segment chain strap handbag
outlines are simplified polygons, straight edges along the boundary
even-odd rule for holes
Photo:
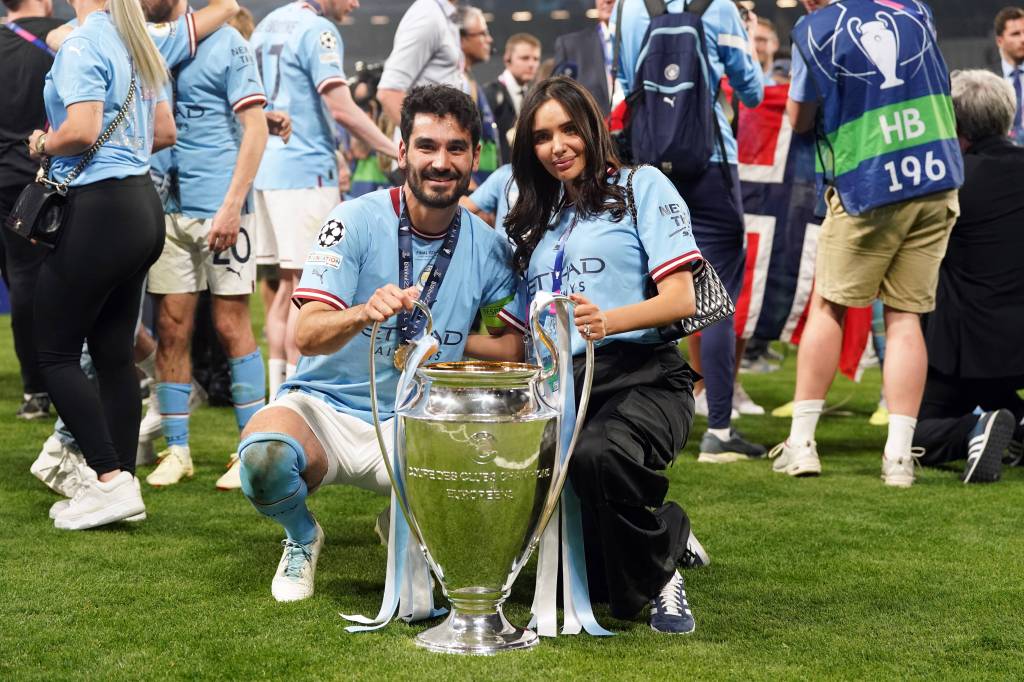
[[[35,181],[26,186],[20,194],[5,222],[5,228],[32,242],[52,249],[56,247],[66,217],[67,207],[67,196],[70,184],[80,175],[96,153],[125,121],[134,102],[136,91],[136,78],[133,70],[126,98],[115,117],[94,143],[83,153],[79,162],[62,181],[56,182],[48,178],[50,158],[44,157]]]
[[[661,338],[667,342],[676,341],[710,326],[733,315],[736,307],[716,271],[708,261],[702,259],[693,267],[693,279],[696,309],[695,313],[691,316],[664,326],[658,329]],[[627,178],[627,205],[634,224],[637,225],[637,212],[633,190],[633,174],[644,165],[632,167]],[[658,294],[657,286],[649,275],[645,283],[645,297],[650,298]]]

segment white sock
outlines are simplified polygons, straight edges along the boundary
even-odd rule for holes
[[[790,434],[787,440],[789,444],[794,445],[805,443],[814,440],[817,423],[822,412],[825,402],[824,400],[803,400],[794,402]]]
[[[297,366],[296,364],[286,363],[286,370],[285,377],[286,379],[290,378],[295,374]]]
[[[287,364],[285,359],[271,358],[268,361],[268,379],[269,397],[272,402],[285,378],[286,366]]]
[[[156,376],[155,371],[155,367],[156,349],[149,355],[136,363],[136,365],[145,375],[148,379],[155,379]]]
[[[910,454],[913,437],[917,422],[916,418],[903,415],[890,414],[888,428],[888,435],[884,450],[887,455],[898,457]]]
[[[708,428],[706,433],[713,435],[722,441],[727,441],[730,437],[730,433],[731,429],[728,427],[724,428]]]

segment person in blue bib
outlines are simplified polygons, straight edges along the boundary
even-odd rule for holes
[[[400,376],[398,348],[418,337],[426,321],[422,314],[409,314],[417,297],[431,308],[437,350],[431,361],[456,361],[466,355],[486,359],[523,356],[522,323],[512,309],[519,280],[508,261],[506,246],[492,229],[459,205],[479,158],[481,122],[471,97],[445,85],[413,88],[403,101],[398,164],[407,177],[404,187],[380,190],[343,203],[329,214],[314,242],[292,300],[301,308],[295,337],[302,354],[295,375],[283,384],[275,400],[251,418],[239,447],[242,490],[258,511],[284,526],[284,551],[272,584],[272,595],[279,601],[301,600],[313,594],[315,569],[325,535],[306,505],[307,494],[321,486],[346,484],[386,495],[391,488],[372,423],[369,376],[371,325],[382,322],[373,353],[379,399],[388,443],[394,422],[391,413]],[[473,321],[479,310],[491,334],[474,334]]]
[[[887,438],[882,455],[882,479],[887,486],[910,487],[915,479],[911,448],[927,372],[927,354],[919,315],[933,311],[940,267],[951,230],[959,214],[958,189],[963,182],[963,162],[957,136],[948,69],[939,50],[931,10],[920,0],[846,0],[830,4],[825,0],[803,0],[809,12],[793,29],[792,76],[788,113],[795,132],[817,131],[819,188],[824,187],[827,212],[819,238],[814,292],[799,349],[792,421],[788,438],[772,450],[774,471],[792,476],[817,476],[822,470],[813,436],[839,361],[845,309],[870,305],[877,297],[884,305],[886,352],[883,374],[885,399],[890,413]]]
[[[44,101],[51,132],[35,131],[29,141],[33,155],[49,158],[48,179],[68,187],[66,218],[56,247],[42,264],[35,292],[35,333],[40,369],[58,411],[77,438],[88,466],[81,469],[82,483],[71,500],[58,502],[51,511],[57,528],[76,530],[143,516],[146,510],[134,472],[141,403],[133,355],[135,328],[146,273],[159,254],[164,236],[159,200],[147,173],[155,138],[163,144],[173,143],[174,133],[166,103],[156,103],[167,77],[160,53],[149,36],[138,0],[73,0],[78,24],[60,47],[44,86]],[[93,384],[78,365],[84,340],[88,338],[99,386]],[[82,165],[83,153],[92,148],[95,153]]]
[[[504,223],[511,207],[518,198],[518,189],[512,176],[512,164],[505,164],[496,169],[471,195],[463,200],[463,204],[471,211],[493,226],[502,237],[506,239],[506,231]]]
[[[525,275],[529,297],[539,290],[568,294],[576,304],[572,342],[577,388],[581,383],[586,339],[596,345],[595,374],[588,413],[568,475],[581,502],[589,581],[593,596],[607,600],[615,617],[632,618],[649,602],[651,627],[669,633],[692,633],[695,624],[676,565],[686,560],[690,524],[681,506],[665,499],[670,481],[660,472],[672,463],[688,437],[694,409],[693,374],[674,343],[663,341],[657,328],[695,313],[695,297],[691,267],[701,260],[685,203],[670,181],[654,167],[621,168],[594,97],[571,78],[559,77],[540,82],[527,96],[516,129],[512,152],[513,174],[520,193],[505,222],[515,246],[514,266]],[[656,289],[648,296],[650,281]]]

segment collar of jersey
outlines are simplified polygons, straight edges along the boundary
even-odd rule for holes
[[[322,7],[318,9],[317,5],[312,4],[303,0],[300,4],[300,8],[308,9],[312,11],[319,16],[323,16]]]

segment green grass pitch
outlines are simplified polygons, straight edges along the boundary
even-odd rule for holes
[[[313,599],[301,603],[275,604],[268,587],[281,552],[279,527],[257,514],[239,493],[219,493],[213,486],[237,440],[231,409],[204,408],[192,418],[192,452],[198,469],[195,478],[166,490],[143,489],[150,519],[143,523],[82,532],[55,531],[46,510],[57,499],[27,472],[52,424],[15,421],[20,387],[7,318],[0,338],[0,680],[305,679],[626,679],[649,680],[722,679],[1024,679],[1024,469],[1009,469],[995,486],[963,486],[954,470],[924,470],[911,490],[885,489],[879,477],[884,430],[866,425],[878,394],[879,371],[869,369],[861,385],[838,379],[830,398],[849,414],[826,416],[818,431],[825,475],[799,481],[772,473],[767,462],[697,465],[694,451],[706,423],[698,418],[686,450],[670,470],[671,496],[682,503],[713,560],[709,567],[684,573],[698,631],[689,637],[657,636],[645,621],[615,622],[599,607],[598,615],[617,635],[604,639],[579,636],[544,640],[537,649],[484,659],[446,656],[418,650],[411,640],[423,626],[394,623],[379,633],[348,634],[339,613],[376,614],[383,587],[385,555],[371,528],[385,501],[362,491],[334,487],[317,492],[310,505],[327,532]],[[754,399],[772,408],[790,399],[795,361],[792,355],[779,373],[744,377]],[[789,420],[743,417],[736,425],[750,437],[772,446],[785,436]],[[532,591],[532,565],[520,577],[507,612],[513,623],[526,624]]]

